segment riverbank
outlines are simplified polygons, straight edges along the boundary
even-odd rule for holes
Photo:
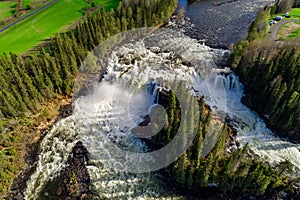
[[[88,39],[85,37],[81,37],[80,32],[78,35],[78,31],[72,30],[72,39],[65,34],[60,34],[53,38],[53,46],[45,51],[49,51],[50,52],[45,52],[41,50],[41,52],[34,52],[30,58],[28,57],[27,58],[19,57],[23,64],[17,63],[25,67],[23,69],[31,68],[34,72],[35,68],[31,66],[37,66],[40,74],[36,75],[37,77],[32,77],[31,71],[30,78],[26,79],[22,77],[17,76],[21,74],[16,73],[16,77],[21,78],[17,80],[30,80],[31,77],[33,82],[39,76],[48,80],[40,79],[36,87],[40,90],[41,85],[46,82],[46,83],[49,88],[45,86],[42,91],[53,92],[47,98],[58,92],[64,94],[69,94],[70,92],[73,81],[73,77],[72,77],[70,72],[70,68],[72,68],[72,75],[75,76],[77,68],[81,63],[85,54],[84,52],[88,51],[91,46],[95,46],[103,40],[103,36],[108,38],[110,34],[116,34],[124,30],[119,27],[115,30],[116,26],[112,25],[101,29],[100,32],[101,37],[97,33],[97,37],[95,32],[89,32]],[[10,147],[16,143],[22,144],[22,148],[26,149],[26,145],[30,146],[29,148],[33,150],[28,153],[33,155],[32,157],[28,156],[28,163],[34,163],[38,151],[37,147],[42,138],[46,135],[48,131],[43,131],[42,136],[37,136],[35,133],[34,138],[27,137],[24,133],[23,135],[23,130],[19,129],[14,135],[20,136],[18,141],[12,141],[13,144],[9,144]],[[153,10],[158,4],[163,7],[162,13],[163,15],[159,17],[155,17],[150,20],[140,20],[143,22],[147,22],[150,26],[155,24],[154,23],[160,24],[164,19],[169,17],[173,12],[175,3],[175,1],[168,2],[164,1],[160,1],[150,5]],[[18,168],[14,169],[12,173],[8,174],[4,174],[1,169],[1,175],[7,175],[1,177],[4,181],[0,183],[5,183],[5,189],[1,190],[1,194],[6,192],[8,186],[11,185],[12,179],[16,176],[17,172],[23,169],[28,165],[22,155],[17,155],[13,152],[14,155],[10,156],[8,159],[14,158],[22,160],[23,165],[20,164]],[[100,13],[96,16],[92,15],[88,17],[88,20],[92,20],[96,23],[91,26],[100,27],[100,23],[104,22],[106,24],[112,24],[112,21],[115,22],[122,16],[116,16],[112,14],[107,13],[108,18],[103,18]],[[27,187],[25,182],[21,182],[27,178],[22,178],[23,174],[20,173],[21,181],[16,180],[16,186],[12,186],[11,189],[17,188],[15,193],[15,191],[10,192],[10,196],[13,197],[22,198],[22,194],[21,192],[22,188]],[[143,25],[147,26],[146,24],[142,23],[137,23],[136,14],[132,13],[134,14],[128,21],[130,20],[131,24],[127,24],[125,28],[131,29],[133,26],[142,27]],[[86,30],[86,27],[90,27],[91,23],[86,22],[77,26],[77,30]],[[35,126],[40,126],[41,120],[29,115],[28,120],[32,121],[38,125]],[[10,88],[17,88],[21,85],[12,81],[12,84],[6,84],[6,86],[10,86]],[[44,114],[50,117],[48,121],[52,119],[59,119],[59,111],[56,115],[52,115]],[[55,102],[53,106],[55,110],[60,111],[59,103]],[[34,172],[34,166],[24,171],[28,171],[28,176]],[[62,58],[66,58],[67,57],[71,59],[71,64],[67,61]],[[48,123],[49,130],[56,121],[54,120],[52,124]],[[33,127],[28,127],[28,130],[34,132]],[[25,69],[23,74],[27,75],[30,73],[27,71]],[[11,106],[11,112],[18,108]],[[29,64],[31,64],[32,60],[38,61],[31,65],[28,67]],[[36,115],[39,115],[41,111],[37,109]],[[80,43],[75,41],[89,42],[84,44]],[[54,49],[62,51],[53,53]],[[141,8],[137,5],[133,5],[134,8]],[[11,80],[9,76],[4,78],[7,80]],[[49,109],[50,105],[45,105],[45,108]],[[26,138],[29,142],[28,143],[24,142]],[[15,65],[14,61],[8,61]],[[56,80],[51,79],[49,82],[49,77],[53,78]],[[54,69],[49,67],[49,62],[51,67],[54,67]],[[56,43],[58,40],[63,42]],[[147,16],[142,16],[141,15],[142,19]],[[19,71],[19,65],[16,67]],[[8,88],[4,88],[3,90],[8,90]],[[7,115],[9,116],[10,113],[5,113]],[[64,39],[60,39],[63,35]],[[33,56],[38,55],[37,58]],[[20,96],[27,96],[21,94]],[[2,120],[0,125],[2,127]],[[52,102],[53,99],[48,101]],[[72,44],[70,49],[70,43]],[[39,61],[45,61],[43,63]],[[33,99],[30,97],[27,99]],[[24,150],[24,156],[26,151]],[[128,13],[130,10],[128,8]],[[27,92],[25,89],[23,91]],[[5,167],[7,165],[2,165]],[[70,56],[73,55],[73,58]],[[74,37],[75,31],[76,33]],[[63,55],[67,55],[66,57]],[[5,123],[3,126],[5,127]],[[14,160],[10,162],[14,162]],[[55,66],[58,65],[59,67]],[[16,84],[17,86],[13,85]],[[47,88],[48,90],[44,89]],[[58,100],[61,101],[62,99]]]
[[[100,181],[102,181],[101,179]],[[52,143],[51,142],[51,144],[52,144]],[[43,172],[42,171],[42,173],[43,173]],[[34,189],[35,189],[35,188],[34,187]],[[56,191],[57,193],[57,190]]]
[[[300,110],[299,105],[298,71],[299,49],[297,43],[292,44],[281,42],[280,46],[277,41],[273,41],[276,34],[277,30],[269,32],[270,25],[260,26],[269,22],[273,7],[266,8],[260,12],[257,18],[252,25],[246,40],[242,41],[235,45],[231,60],[231,65],[234,72],[239,76],[241,81],[245,86],[245,96],[241,101],[248,107],[257,112],[267,125],[273,132],[284,140],[290,141],[296,144],[300,142],[299,114]]]
[[[279,129],[277,125],[272,124],[271,120],[269,115],[263,114],[259,112],[258,113],[262,119],[263,119],[267,126],[268,127],[279,137],[283,140],[286,140],[291,142],[295,144],[300,144],[300,132],[296,128],[292,129],[287,129],[285,130]],[[254,105],[256,96],[254,94],[253,96],[253,91],[249,90],[246,89],[245,92],[246,96],[242,98],[242,103],[248,107],[254,110],[258,110],[257,109]]]
[[[11,185],[7,194],[3,193],[7,190],[4,188],[1,198],[10,199],[23,199],[22,193],[26,186],[26,183],[32,171],[35,166],[35,162],[38,158],[39,145],[42,140],[42,138],[46,136],[56,122],[65,117],[71,114],[72,107],[71,104],[71,98],[64,96],[60,96],[50,101],[48,101],[42,104],[40,109],[34,114],[30,115],[24,119],[26,122],[17,126],[11,131],[17,133],[24,133],[19,136],[21,136],[20,141],[22,144],[21,148],[17,155],[15,155],[18,164],[17,169],[14,176],[10,178],[14,180]]]

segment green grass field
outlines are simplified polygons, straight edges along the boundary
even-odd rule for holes
[[[22,0],[22,5],[23,7],[27,5],[28,4],[34,4],[39,2],[43,2],[40,0]]]
[[[300,23],[298,22],[289,22],[280,27],[278,32],[277,35],[277,39],[283,41],[294,41],[295,37],[298,43],[298,40],[299,42],[298,36],[300,36]]]
[[[47,2],[44,0],[22,0],[22,5],[24,9],[28,3],[29,4],[32,6],[39,7],[44,4],[52,0],[47,0]]]
[[[299,28],[295,30],[289,35],[290,38],[293,39],[299,36],[300,36],[300,28]]]
[[[298,29],[293,30],[289,36],[290,40],[294,40],[296,37],[296,41],[299,42],[300,42],[300,28],[296,28]],[[300,27],[300,22],[295,23],[298,24],[299,24]]]
[[[285,13],[273,14],[270,19],[270,20],[275,19],[276,16],[282,16],[283,18],[283,20],[300,20],[300,8],[293,8],[289,13],[290,17],[288,18],[285,17]]]
[[[0,20],[6,19],[7,18],[13,15],[14,11],[15,6],[16,8],[16,2],[4,1],[2,2],[1,0],[0,5]]]
[[[84,0],[62,0],[43,11],[30,17],[22,22],[9,29],[4,32],[0,33],[0,53],[6,52],[6,53],[10,52],[19,53],[26,52],[32,48],[38,43],[54,35],[54,34],[63,30],[75,21],[79,19],[83,16],[81,10],[87,6],[91,6]],[[94,0],[95,3],[104,6],[106,10],[108,10],[117,6],[119,1],[117,0]]]
[[[291,19],[299,19],[300,21],[300,8],[295,8],[293,9],[292,9],[290,13]]]
[[[4,1],[0,1],[0,20],[3,20],[10,17],[14,15],[14,11],[16,7],[17,3],[17,1],[15,0],[6,0]],[[28,3],[29,4],[33,6],[35,6],[35,8],[39,7],[52,0],[46,0],[48,1],[42,0],[22,0],[22,5],[24,9]]]
[[[274,15],[272,19],[276,17],[275,16],[279,15],[283,16],[283,20],[295,20],[295,22],[286,23],[285,25],[281,26],[277,34],[277,39],[283,41],[293,41],[300,42],[300,38],[299,40],[300,34],[300,30],[299,26],[300,22],[300,8],[293,8],[289,13],[290,17],[288,18],[285,17],[285,14],[278,14]]]
[[[296,21],[296,24],[300,24],[300,8],[293,8],[290,12],[290,14],[291,18],[289,19],[295,20],[299,20],[297,23]],[[289,33],[288,40],[294,40],[294,39],[299,37],[300,35],[300,28],[296,28],[298,29],[294,29],[290,34]]]

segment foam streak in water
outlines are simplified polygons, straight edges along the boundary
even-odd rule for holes
[[[292,163],[293,167],[293,172],[290,176],[300,176],[300,146],[287,141],[282,140],[274,134],[273,134],[271,130],[267,128],[265,123],[263,121],[257,114],[241,103],[241,99],[243,96],[243,86],[239,82],[238,77],[231,73],[225,72],[221,77],[224,83],[226,90],[227,103],[225,107],[218,106],[218,97],[215,102],[208,101],[208,103],[215,108],[217,112],[226,112],[227,115],[235,129],[238,131],[237,137],[239,141],[243,144],[249,143],[251,150],[260,157],[267,159],[271,164],[277,164],[282,161],[288,160]],[[220,77],[216,77],[215,86],[210,88],[210,91],[214,90],[218,90],[218,86]],[[202,85],[196,80],[193,84],[193,88],[200,89]]]
[[[59,122],[43,140],[40,149],[40,154],[37,164],[37,168],[28,181],[25,193],[26,199],[37,199],[40,192],[47,181],[55,176],[63,166],[76,141],[81,140],[91,154],[91,160],[88,167],[94,189],[100,199],[125,198],[123,199],[156,198],[163,195],[171,197],[175,196],[157,185],[155,180],[147,173],[135,174],[125,172],[117,169],[126,168],[127,164],[135,162],[139,166],[144,159],[151,161],[156,160],[150,156],[141,158],[134,154],[147,151],[145,144],[139,139],[130,134],[130,130],[143,121],[145,116],[149,114],[149,108],[156,103],[157,91],[160,87],[169,88],[165,80],[183,80],[188,86],[193,94],[197,96],[205,96],[207,102],[215,113],[219,115],[227,115],[238,132],[238,139],[244,144],[249,141],[249,147],[258,155],[267,159],[272,163],[277,163],[287,158],[294,165],[294,174],[299,176],[300,158],[299,146],[283,141],[274,135],[257,115],[240,102],[243,95],[243,88],[236,76],[227,69],[218,69],[213,60],[222,56],[222,51],[212,49],[178,33],[170,33],[158,30],[154,35],[131,42],[125,43],[115,49],[107,59],[106,74],[103,78],[101,83],[94,83],[92,92],[77,99],[74,104],[75,109],[73,115]],[[107,141],[111,141],[115,146],[119,147],[120,151],[111,148]],[[128,154],[121,154],[121,150],[127,150]],[[104,163],[114,167],[109,168]]]

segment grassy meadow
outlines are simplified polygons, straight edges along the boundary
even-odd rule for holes
[[[277,34],[277,39],[283,41],[289,41],[300,42],[300,8],[293,8],[290,12],[290,18],[284,18],[284,20],[297,20],[293,22],[290,22],[280,27],[280,28]]]
[[[35,8],[41,7],[43,5],[48,3],[52,1],[53,0],[22,0],[22,7],[25,8],[26,8],[26,7],[28,4],[34,7]]]
[[[0,21],[12,16],[14,14],[14,10],[16,6],[16,2],[6,1],[0,1]]]
[[[0,33],[0,53],[6,52],[6,53],[10,52],[19,53],[25,52],[31,49],[38,43],[50,37],[56,33],[65,30],[69,26],[75,21],[79,19],[83,16],[82,9],[86,7],[92,6],[84,0],[61,0],[55,4],[17,24],[4,32]],[[117,0],[93,0],[98,5],[102,5],[107,11],[117,6],[119,1]]]
[[[300,20],[300,8],[293,8],[290,12],[291,19],[296,19]]]

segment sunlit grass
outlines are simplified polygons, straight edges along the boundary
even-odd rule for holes
[[[0,20],[3,20],[7,18],[12,16],[14,13],[14,9],[16,6],[16,2],[6,1],[0,1]]]
[[[83,16],[82,9],[86,7],[90,7],[90,4],[87,4],[85,0],[62,0],[43,11],[30,17],[22,22],[12,27],[4,32],[0,34],[0,53],[7,52],[5,53],[12,52],[19,53],[27,51],[31,49],[38,43],[52,36],[56,33],[66,29],[64,27],[68,26]],[[106,10],[108,10],[117,6],[119,1],[117,0],[94,0],[95,3],[104,6]]]
[[[300,8],[294,8],[290,11],[289,15],[290,13],[291,18],[289,19],[299,19],[300,21]]]
[[[26,7],[27,4],[29,4],[33,6],[34,5],[42,3],[40,2],[44,2],[45,1],[38,0],[22,0],[22,6],[25,7]]]
[[[288,36],[290,37],[288,38],[293,39],[299,36],[300,36],[300,28],[299,28],[295,30]]]
[[[300,23],[290,22],[281,26],[277,34],[277,39],[283,41],[291,41],[293,40],[300,35]]]

